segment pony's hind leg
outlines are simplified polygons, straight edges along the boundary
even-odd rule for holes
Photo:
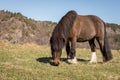
[[[94,42],[95,38],[94,38],[89,41],[89,42],[91,49],[92,54],[91,58],[90,63],[97,63],[97,59],[96,52],[96,47]]]

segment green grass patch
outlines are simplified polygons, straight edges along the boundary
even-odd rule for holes
[[[50,57],[51,57],[50,48],[49,46],[40,46],[33,44],[26,44],[22,45],[18,44],[11,44],[8,42],[0,41],[0,80],[120,80],[120,51],[118,50],[112,50],[113,55],[113,59],[110,61],[104,64],[101,64],[102,60],[102,58],[101,54],[99,50],[97,50],[98,62],[97,64],[89,64],[90,56],[91,58],[91,53],[89,49],[78,49],[77,47],[77,54],[78,64],[67,64],[66,61],[66,54],[65,50],[63,50],[62,59],[60,66],[56,67],[49,64],[51,63],[48,62],[52,61]]]

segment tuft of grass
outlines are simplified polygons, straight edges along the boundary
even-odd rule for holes
[[[91,53],[89,49],[81,49],[77,48],[77,54],[78,64],[67,64],[66,61],[66,53],[64,49],[61,58],[62,58],[61,61],[60,66],[57,67],[50,65],[51,59],[50,47],[48,46],[39,46],[35,44],[26,44],[22,45],[18,44],[10,44],[9,42],[5,41],[0,41],[0,80],[120,80],[120,59],[120,51],[118,50],[112,50],[113,56],[113,60],[103,64],[101,64],[102,60],[102,58],[101,54],[99,50],[97,50],[98,62],[97,64],[89,64],[90,56],[91,58]]]

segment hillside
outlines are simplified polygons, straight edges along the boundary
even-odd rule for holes
[[[21,14],[22,13],[13,13],[6,11],[0,11],[0,40],[7,40],[13,43],[24,43],[33,42],[39,44],[47,44],[49,40],[48,40],[50,36],[51,31],[52,33],[53,27],[54,27],[56,23],[45,21],[36,21],[32,19],[29,19]]]
[[[49,39],[56,23],[49,21],[36,21],[32,19],[30,19],[24,16],[20,13],[12,13],[8,11],[1,10],[0,13],[0,40],[6,40],[12,43],[18,43],[22,44],[27,43],[35,43],[40,45],[44,45],[49,44]],[[120,49],[120,25],[119,25],[112,23],[113,24],[107,23],[108,27],[107,26],[107,31],[108,35],[111,48],[116,49]],[[84,43],[80,44],[82,43],[78,44],[79,47],[89,47],[87,43]],[[84,44],[84,46],[82,45]]]

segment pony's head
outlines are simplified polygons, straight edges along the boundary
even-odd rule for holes
[[[56,25],[54,30],[53,31],[52,36],[50,40],[51,50],[53,61],[54,65],[58,66],[60,62],[61,52],[62,54],[62,49],[66,43],[67,41],[67,39],[69,35],[69,33],[73,25],[75,18],[76,20],[77,14],[75,11],[70,11],[65,15],[63,16],[57,25]]]
[[[56,39],[52,37],[51,37],[50,41],[51,51],[53,61],[53,65],[56,66],[58,66],[59,65],[62,52],[62,48],[63,48],[65,44],[65,40],[62,38],[56,38]]]

